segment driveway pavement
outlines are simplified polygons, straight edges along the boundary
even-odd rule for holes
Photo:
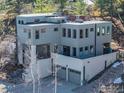
[[[16,85],[12,84],[11,84],[4,82],[1,81],[0,83],[3,87],[4,84],[5,88],[3,88],[4,91],[4,89],[8,91],[7,93],[33,93],[33,88],[32,83],[25,83]],[[55,89],[54,84],[55,86],[54,82],[54,78],[50,77],[45,79],[44,79],[39,82],[38,81],[35,85],[35,93],[54,93],[54,87]],[[74,93],[74,92],[73,90],[77,88],[79,85],[78,85],[71,83],[67,82],[64,80],[58,80],[57,87],[57,93]]]

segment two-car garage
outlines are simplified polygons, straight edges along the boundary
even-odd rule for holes
[[[105,54],[107,55],[102,55],[90,58],[84,59],[79,59],[66,56],[62,55],[60,55],[58,54],[56,58],[56,64],[58,68],[57,72],[57,76],[61,79],[63,79],[70,82],[77,84],[83,85],[84,82],[85,84],[85,82],[90,80],[94,77],[99,73],[105,69],[105,68],[109,66],[114,62],[116,61],[116,56],[117,52],[113,52],[115,53]]]
[[[60,79],[64,79],[65,80],[76,84],[80,84],[81,78],[81,73],[82,72],[78,71],[64,67],[60,67],[59,65],[59,70],[58,68],[57,74]]]

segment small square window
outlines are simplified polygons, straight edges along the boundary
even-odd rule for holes
[[[85,49],[85,51],[88,51],[88,46],[86,46]]]
[[[57,26],[55,29],[54,27],[54,31],[58,31],[58,30]]]
[[[90,28],[91,33],[93,30],[94,32],[94,28]]]

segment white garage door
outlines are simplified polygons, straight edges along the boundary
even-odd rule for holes
[[[66,68],[65,67],[61,67],[60,69],[60,66],[57,72],[57,74],[58,78],[62,79],[66,79]]]
[[[69,69],[69,81],[76,84],[80,84],[81,76],[81,72],[80,71],[72,70],[74,69]]]

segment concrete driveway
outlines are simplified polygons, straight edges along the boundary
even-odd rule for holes
[[[25,83],[16,85],[12,84],[11,84],[4,82],[1,81],[0,84],[5,85],[5,86],[4,90],[5,88],[8,92],[6,93],[33,93],[33,88],[32,83]],[[54,93],[54,84],[55,86],[54,82],[54,78],[53,77],[49,77],[49,78],[44,79],[39,82],[38,84],[38,82],[34,85],[36,85],[35,92],[36,93]],[[69,82],[67,82],[64,80],[58,80],[57,89],[57,93],[74,93],[74,91],[73,90],[77,88],[79,85],[74,84]]]

